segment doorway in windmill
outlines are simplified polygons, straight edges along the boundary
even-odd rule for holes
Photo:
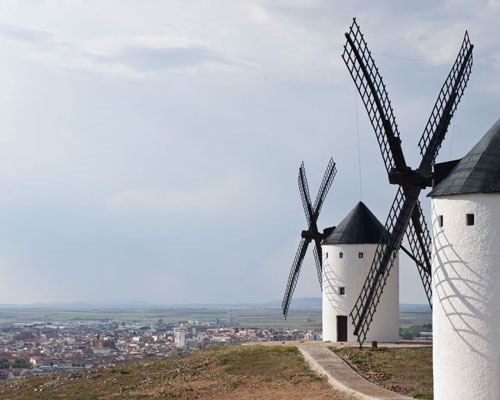
[[[337,342],[347,342],[347,316],[337,316]]]

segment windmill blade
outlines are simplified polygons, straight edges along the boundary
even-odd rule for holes
[[[409,223],[421,189],[417,186],[412,186],[404,190],[400,187],[397,193],[388,216],[385,226],[385,230],[377,247],[371,267],[360,294],[350,315],[352,319],[354,327],[354,335],[358,336],[358,342],[362,345],[365,340],[385,286],[396,255],[401,245],[402,240]]]
[[[283,315],[287,318],[288,311],[293,294],[295,289],[302,264],[309,244],[311,240],[302,238],[297,250],[295,256],[289,276],[284,296],[282,303],[282,307]]]
[[[427,224],[419,201],[416,202],[409,225],[406,231],[406,235],[410,248],[410,257],[415,261],[429,304],[432,310],[432,285],[431,264],[430,260],[431,254],[431,239]]]
[[[327,194],[332,184],[333,180],[337,172],[336,165],[332,157],[329,162],[321,183],[314,205],[313,210],[315,216],[318,217]]]
[[[347,40],[342,56],[345,63],[357,88],[369,117],[372,126],[376,134],[377,140],[379,144],[386,169],[388,173],[395,168],[402,170],[406,168],[406,163],[403,154],[397,125],[385,85],[380,74],[365,40],[355,19],[349,30],[345,35]]]
[[[314,213],[313,212],[307,178],[305,171],[304,161],[299,169],[298,180],[298,184],[302,202],[308,225],[309,227],[311,224],[311,220]]]
[[[461,48],[450,72],[441,89],[429,119],[419,142],[419,146],[422,157],[420,169],[430,171],[434,163],[451,120],[466,87],[469,79],[473,62],[472,52],[473,46],[466,31]]]
[[[325,198],[331,186],[333,179],[336,174],[336,168],[333,159],[330,159],[317,196],[314,207],[312,206],[304,163],[302,163],[299,169],[298,180],[298,184],[303,206],[308,224],[308,229],[302,232],[302,239],[297,250],[289,276],[282,304],[283,314],[286,318],[294,291],[297,283],[300,271],[309,243],[314,240],[314,247],[313,251],[320,285],[322,285],[322,278],[321,247],[322,234],[318,231],[317,224],[318,217]]]
[[[320,285],[321,291],[322,289],[322,253],[320,240],[315,240],[315,246],[313,247],[313,251],[317,272],[318,278]]]

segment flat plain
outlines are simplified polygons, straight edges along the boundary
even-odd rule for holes
[[[201,323],[212,322],[218,320],[223,324],[228,322],[228,312],[231,311],[237,326],[245,327],[284,329],[321,330],[321,309],[317,307],[311,308],[292,308],[287,319],[284,319],[279,307],[268,307],[247,305],[243,306],[233,305],[216,305],[212,306],[200,305],[198,306],[182,306],[112,307],[44,306],[0,306],[0,326],[7,326],[14,323],[31,322],[35,321],[57,323],[78,320],[100,320],[121,323],[122,321],[155,322],[161,319],[166,323],[176,323],[180,321],[197,321]],[[427,306],[413,306],[401,305],[400,312],[400,326],[405,326],[426,324],[431,322],[431,313]]]

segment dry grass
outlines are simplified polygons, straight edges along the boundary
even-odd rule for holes
[[[405,394],[421,399],[433,399],[432,390],[433,385],[432,374],[432,347],[408,348],[383,348],[371,349],[365,348],[361,350],[357,348],[337,348],[331,347],[330,349],[338,354],[343,358],[357,371],[371,381],[388,389],[397,392]]]
[[[0,399],[48,400],[67,399],[75,400],[136,399],[255,399],[323,399],[340,400],[344,397],[333,391],[327,383],[309,370],[295,347],[243,346],[227,346],[206,349],[187,355],[170,357],[162,359],[119,364],[115,366],[81,372],[42,375],[23,379],[0,382]]]

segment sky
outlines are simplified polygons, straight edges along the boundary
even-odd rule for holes
[[[420,161],[417,144],[440,88],[456,56],[466,28],[475,47],[473,73],[437,161],[461,158],[500,116],[500,0],[391,1],[268,0],[256,1],[220,0],[161,0],[1,1],[0,6],[0,303],[95,302],[149,302],[158,304],[261,302],[281,299],[305,220],[297,187],[298,166],[304,160],[313,198],[330,157],[334,157],[338,171],[318,222],[321,228],[337,224],[360,199],[384,222],[397,187],[389,184],[375,137],[348,72],[340,56],[352,18],[356,16],[385,82],[398,120],[406,159],[414,167]],[[425,303],[425,297],[414,264],[401,254],[401,303]],[[321,296],[312,254],[307,254],[295,297]],[[428,216],[430,203],[423,192],[420,198]]]

